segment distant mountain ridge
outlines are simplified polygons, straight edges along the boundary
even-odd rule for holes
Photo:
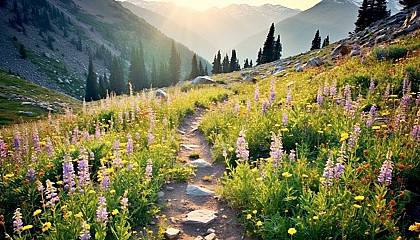
[[[201,54],[211,61],[217,50],[230,51],[235,45],[253,34],[257,33],[266,28],[273,22],[278,22],[301,12],[300,10],[287,8],[280,5],[267,4],[260,6],[251,6],[244,4],[233,4],[224,8],[212,8],[205,11],[198,11],[178,6],[172,3],[162,2],[152,2],[141,0],[121,0],[123,6],[128,8],[163,32],[169,36],[179,40],[180,42],[189,46],[184,40],[180,40],[179,36],[174,35],[175,31],[181,32],[187,29],[193,33],[185,33],[191,36],[196,34],[206,40],[202,48],[191,45],[192,49]],[[151,16],[145,13],[144,9],[151,11],[161,16],[161,20],[157,21],[155,16]],[[169,31],[165,30],[170,23],[167,22],[172,22],[171,26],[175,28]],[[128,2],[137,6],[137,10]],[[177,23],[177,27],[172,23]],[[208,49],[212,46],[211,51]]]

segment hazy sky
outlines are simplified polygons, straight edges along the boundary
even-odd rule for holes
[[[256,6],[261,5],[268,3],[275,4],[279,4],[291,8],[298,8],[304,10],[313,6],[322,0],[154,0],[152,1],[157,1],[172,2],[176,4],[193,8],[200,10],[204,10],[213,7],[225,7],[232,4],[247,4]],[[146,0],[151,2],[152,0]]]

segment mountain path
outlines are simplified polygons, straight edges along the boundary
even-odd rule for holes
[[[207,196],[195,196],[187,194],[187,188],[198,195],[207,194],[208,190],[213,191],[220,184],[225,168],[225,164],[218,162],[213,162],[211,153],[211,149],[205,138],[204,134],[198,130],[199,121],[206,110],[198,109],[194,115],[187,116],[179,128],[179,132],[182,136],[181,145],[181,149],[178,153],[178,157],[186,160],[188,165],[195,160],[190,158],[190,154],[199,154],[200,162],[205,165],[207,162],[209,165],[205,167],[197,167],[195,173],[194,177],[183,183],[168,183],[164,185],[160,194],[159,204],[168,204],[169,206],[163,209],[159,216],[166,215],[166,219],[165,224],[170,226],[175,233],[173,237],[167,235],[165,239],[197,240],[201,239],[210,240],[216,239],[223,240],[234,240],[251,239],[246,236],[242,227],[237,221],[235,211],[230,207],[228,203],[221,202],[217,196],[212,192]],[[211,222],[207,223],[184,222],[188,214],[195,210],[209,210],[214,212],[210,212],[209,218],[215,217],[215,219],[205,219]],[[202,178],[211,176],[211,181],[206,181]],[[180,230],[179,236],[176,230]],[[218,212],[214,215],[211,213]]]

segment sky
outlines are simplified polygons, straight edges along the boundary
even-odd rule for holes
[[[205,10],[212,7],[217,7],[221,8],[233,4],[246,4],[256,6],[262,5],[268,3],[275,5],[282,5],[286,7],[293,8],[297,8],[303,10],[307,9],[313,6],[322,0],[147,0],[150,1],[155,1],[172,2],[182,6],[190,7],[199,10]]]

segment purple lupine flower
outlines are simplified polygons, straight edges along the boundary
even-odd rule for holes
[[[100,172],[101,176],[101,180],[100,185],[101,190],[105,191],[111,189],[109,188],[110,180],[109,174],[103,166]]]
[[[125,111],[125,117],[127,121],[130,120],[130,115],[128,111]]]
[[[92,152],[91,151],[89,155],[90,159],[91,160],[93,161],[95,157],[95,154]]]
[[[115,152],[119,152],[120,148],[120,142],[118,139],[114,141],[113,147]]]
[[[334,168],[334,164],[333,155],[330,153],[329,157],[326,163],[322,177],[326,179],[321,182],[324,186],[330,186],[332,183],[334,177],[334,173],[335,169]]]
[[[374,92],[375,88],[375,84],[373,80],[371,80],[369,88],[369,92],[372,92],[370,93]]]
[[[346,85],[344,89],[344,97],[345,99],[349,99],[350,98],[351,100],[351,87],[350,85]]]
[[[336,81],[334,80],[333,84],[330,88],[330,97],[333,97],[337,95],[337,89],[336,85],[337,85]]]
[[[136,106],[136,113],[139,114],[140,114],[141,110],[142,109],[138,106]]]
[[[411,91],[410,82],[407,76],[406,76],[403,81],[403,93],[409,93]]]
[[[51,140],[48,138],[46,142],[46,151],[49,158],[51,158],[54,154],[54,148],[53,148]]]
[[[106,207],[106,198],[102,196],[101,195],[98,199],[98,207],[96,211],[97,219],[96,219],[98,223],[99,223],[104,227],[105,227],[108,221],[108,213]]]
[[[135,133],[136,139],[139,139],[140,137],[140,133],[138,132]]]
[[[394,165],[394,164],[391,160],[392,153],[389,149],[387,156],[387,159],[384,161],[380,171],[380,173],[378,177],[378,181],[386,186],[388,186],[391,184],[392,180],[392,173]]]
[[[21,210],[22,209],[18,208],[15,211],[15,212],[13,216],[14,222],[13,220],[14,231],[18,233],[20,233],[22,231],[23,225]]]
[[[155,136],[150,132],[149,131],[147,135],[148,139],[148,145],[150,145],[154,142],[155,138]]]
[[[116,167],[121,167],[123,166],[122,161],[122,159],[118,156],[116,156],[113,160],[113,167],[118,168]]]
[[[86,149],[82,146],[80,150],[82,157],[82,159],[78,161],[78,185],[81,187],[86,186],[90,183],[90,179],[88,161],[88,157]],[[80,189],[79,192],[82,193],[84,192],[83,189]]]
[[[324,83],[323,92],[324,95],[327,96],[328,96],[330,91],[330,87],[328,85],[328,79],[326,79]]]
[[[275,100],[275,95],[276,95],[275,91],[272,91],[270,94],[270,99],[269,99],[272,104]]]
[[[14,147],[15,151],[20,151],[21,145],[20,137],[17,133],[14,137]]]
[[[128,191],[126,190],[124,194],[124,196],[120,201],[122,211],[123,210],[127,210],[128,206],[128,200],[127,195]]]
[[[376,116],[376,106],[377,105],[373,104],[370,109],[367,122],[366,121],[366,126],[369,127],[371,127]]]
[[[134,148],[133,144],[133,140],[130,134],[127,134],[127,140],[126,151],[127,155],[131,156],[133,153],[133,148]]]
[[[79,134],[79,129],[77,125],[73,131],[72,136],[72,143],[73,145],[77,145],[78,144]]]
[[[40,153],[41,151],[40,142],[39,135],[37,129],[35,129],[33,133],[33,138],[34,150],[36,153]]]
[[[152,178],[153,174],[153,164],[151,159],[148,159],[147,162],[146,169],[145,167],[145,172],[147,180],[149,180],[149,182]]]
[[[285,105],[288,107],[290,107],[292,100],[292,94],[290,89],[288,89],[288,92],[286,96]]]
[[[167,125],[168,123],[168,121],[166,117],[165,118],[164,117],[162,121],[164,125]]]
[[[388,82],[384,95],[384,99],[387,100],[390,94],[390,85]]]
[[[46,204],[48,206],[54,206],[56,202],[60,201],[59,200],[59,196],[58,196],[56,187],[54,187],[54,182],[51,182],[48,178],[46,181],[46,188],[45,195],[45,199],[48,200]]]
[[[100,139],[101,137],[101,131],[99,125],[99,123],[97,123],[95,127],[95,135],[96,139]]]
[[[35,170],[32,168],[30,168],[27,172],[26,174],[26,178],[31,182],[35,181],[36,179],[35,174]]]
[[[41,182],[38,180],[35,182],[37,186],[37,190],[40,192],[43,192],[44,191],[44,187],[42,183],[43,182]]]
[[[296,157],[295,150],[292,149],[289,154],[289,160],[290,162],[294,162]]]
[[[318,105],[322,105],[323,101],[322,89],[321,86],[318,90],[317,97],[317,103]]]
[[[248,145],[245,139],[246,136],[243,129],[241,131],[237,140],[237,144],[236,152],[238,160],[238,162],[241,162],[248,161],[249,156]]]
[[[283,150],[282,137],[281,133],[280,131],[278,135],[277,135],[274,133],[272,133],[272,140],[270,148],[270,157],[272,158],[274,165],[273,163],[273,167],[278,168],[279,168],[280,170],[284,152]]]
[[[336,163],[336,165],[334,171],[334,177],[336,178],[340,178],[343,173],[344,173],[345,167],[344,165],[340,163]]]
[[[269,106],[269,102],[265,100],[264,100],[262,104],[261,114],[264,115],[265,111],[267,110]]]
[[[410,95],[406,95],[402,97],[402,101],[401,104],[402,108],[406,108],[410,106],[411,102],[411,97]]]
[[[83,230],[81,231],[81,235],[79,237],[80,240],[89,240],[91,239],[90,230],[89,232],[90,227],[85,220],[84,222],[83,220],[83,225],[82,223]]]
[[[3,159],[7,157],[7,153],[6,151],[5,144],[4,140],[0,139],[0,159]]]
[[[120,111],[118,114],[118,119],[120,124],[123,124],[123,113]]]
[[[394,123],[394,128],[397,129],[399,128],[401,122],[404,121],[405,121],[406,117],[406,116],[402,114],[398,114],[395,116]]]
[[[357,144],[358,138],[361,132],[361,128],[359,126],[355,125],[353,129],[353,131],[349,138],[348,143],[348,150],[350,151],[354,150],[354,149]]]
[[[288,121],[289,117],[287,113],[285,111],[282,118],[282,123],[285,128],[288,124]]]
[[[240,110],[240,106],[238,100],[235,104],[235,114],[238,115]]]
[[[75,179],[76,177],[72,160],[70,156],[68,155],[67,154],[64,158],[64,161],[62,165],[63,167],[63,177],[64,189],[69,190],[69,194],[74,192],[75,190],[74,185],[75,187]]]
[[[246,104],[247,102],[247,105],[246,110],[249,111],[251,109],[252,105],[250,100],[249,99],[248,97]]]
[[[256,102],[258,102],[260,98],[260,96],[259,89],[258,84],[255,89],[254,96],[255,103]]]
[[[410,135],[413,140],[416,139],[418,139],[420,136],[420,125],[414,125],[412,130],[411,135]]]
[[[276,91],[275,93],[276,82],[274,78],[271,82],[270,88],[271,90],[270,96],[269,100],[271,104],[272,103],[275,101]]]

